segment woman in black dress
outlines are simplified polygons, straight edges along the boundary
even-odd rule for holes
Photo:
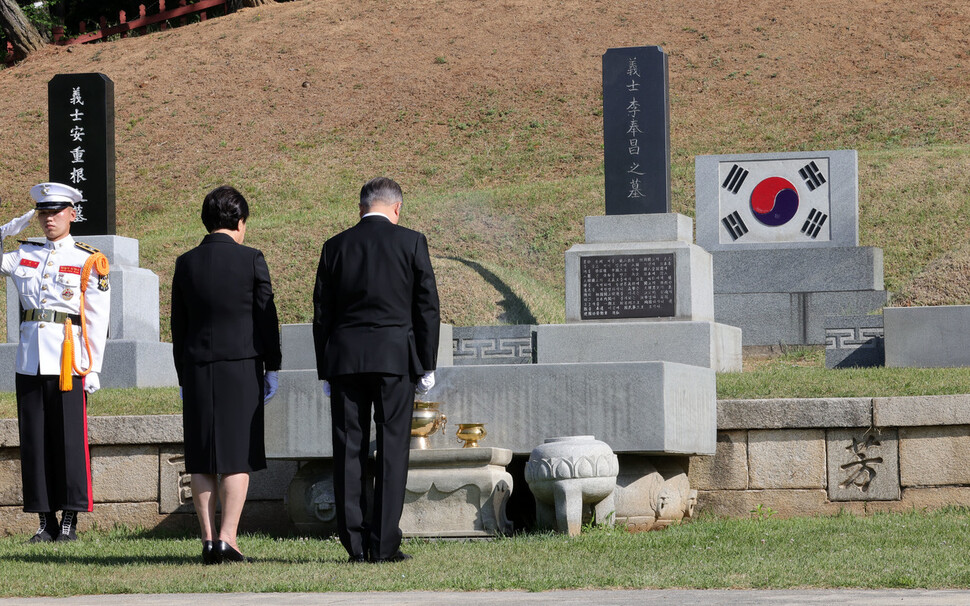
[[[200,245],[177,258],[173,280],[171,320],[173,352],[183,399],[183,422],[186,471],[191,474],[192,496],[202,532],[204,564],[249,560],[239,552],[236,538],[238,524],[248,491],[249,473],[266,468],[263,434],[263,403],[275,394],[281,360],[278,319],[267,266],[261,251],[242,245],[249,211],[245,198],[233,188],[224,185],[206,195],[200,216],[208,232]],[[216,533],[216,498],[222,502],[222,525]]]

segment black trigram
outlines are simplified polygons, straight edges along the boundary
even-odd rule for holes
[[[735,164],[730,171],[722,186],[730,191],[734,194],[737,194],[749,172],[749,171],[740,167],[739,165]]]
[[[737,211],[735,211],[722,219],[722,222],[734,240],[738,239],[749,231]]]
[[[826,182],[826,180],[818,168],[815,162],[811,161],[810,163],[798,170],[800,175],[806,183],[810,191],[812,191],[821,185]]]
[[[827,215],[815,209],[812,209],[809,214],[801,230],[801,232],[814,239],[816,238],[822,226],[827,219]]]

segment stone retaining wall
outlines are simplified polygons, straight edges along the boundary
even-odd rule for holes
[[[716,455],[692,458],[689,475],[692,488],[699,489],[698,510],[725,516],[747,516],[761,504],[783,516],[830,514],[844,510],[858,513],[940,507],[950,505],[970,506],[970,395],[908,397],[756,400],[722,400],[718,402]]]
[[[970,395],[911,397],[753,400],[722,400],[718,402],[716,455],[691,457],[690,485],[699,491],[697,510],[727,516],[748,516],[759,504],[785,516],[932,508],[953,505],[970,506]],[[89,424],[95,503],[95,512],[80,516],[80,530],[116,525],[195,531],[197,527],[182,451],[181,416],[90,417]],[[295,533],[284,504],[287,489],[300,464],[294,461],[270,460],[268,469],[252,474],[250,491],[241,526],[243,532]],[[36,514],[23,514],[16,419],[0,419],[0,534],[27,534],[36,529]],[[529,490],[525,485],[515,485],[514,491]]]

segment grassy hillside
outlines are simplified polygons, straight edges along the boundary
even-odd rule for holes
[[[970,136],[970,4],[962,0],[819,2],[779,7],[777,2],[563,0],[558,2],[449,0],[296,0],[137,38],[71,48],[51,48],[0,74],[0,218],[15,216],[30,206],[27,189],[47,177],[46,83],[56,72],[105,72],[116,83],[119,234],[140,239],[143,265],[160,275],[163,335],[167,334],[168,287],[175,257],[203,237],[198,211],[204,192],[224,182],[241,189],[254,207],[246,242],[265,250],[284,322],[307,322],[315,261],[323,240],[355,221],[357,190],[370,177],[386,173],[402,182],[406,196],[403,224],[428,233],[442,297],[444,320],[460,325],[563,320],[563,251],[583,239],[583,216],[603,213],[601,55],[609,47],[659,44],[670,54],[674,210],[693,216],[693,158],[699,154],[853,148],[860,151],[860,243],[885,249],[886,286],[901,304],[970,303]]]

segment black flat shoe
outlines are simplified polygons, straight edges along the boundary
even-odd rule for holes
[[[221,559],[215,549],[214,542],[212,541],[203,541],[202,558],[204,565],[212,565],[221,563]]]
[[[350,555],[348,558],[348,563],[354,564],[359,563],[364,563],[368,561],[365,555],[359,554],[361,555]]]
[[[387,558],[377,558],[369,560],[373,563],[382,563],[397,562],[401,562],[412,559],[412,556],[399,551],[391,556]]]
[[[221,540],[218,540],[215,545],[214,550],[221,563],[243,562],[254,563],[254,559],[243,555],[227,543]]]

